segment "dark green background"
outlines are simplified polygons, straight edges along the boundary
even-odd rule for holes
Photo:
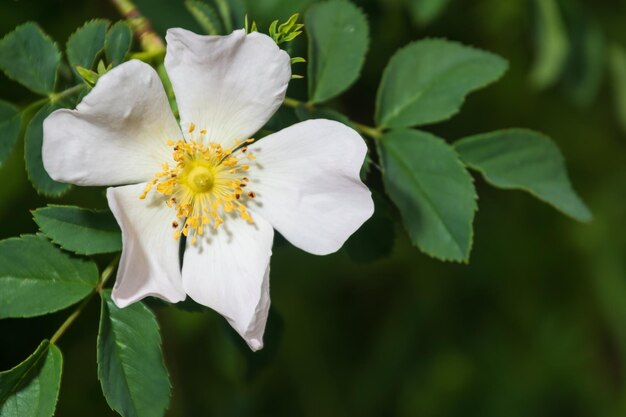
[[[272,261],[272,310],[264,351],[252,355],[215,312],[190,312],[171,307],[155,306],[162,327],[166,361],[172,377],[173,395],[168,416],[534,416],[626,416],[626,227],[626,140],[614,116],[611,86],[607,76],[597,99],[587,108],[572,104],[561,86],[540,93],[531,88],[528,77],[532,61],[533,14],[530,0],[453,0],[442,17],[427,29],[414,26],[401,0],[360,0],[371,26],[371,46],[361,80],[332,105],[359,122],[371,124],[376,90],[382,69],[394,51],[409,41],[429,36],[445,37],[495,52],[509,59],[512,68],[501,82],[469,97],[460,116],[427,129],[451,140],[472,134],[513,126],[528,127],[550,134],[563,150],[575,187],[596,215],[591,225],[578,224],[523,193],[494,190],[477,177],[476,184],[480,197],[470,265],[446,264],[429,259],[412,246],[398,223],[393,254],[383,261],[354,263],[344,251],[324,258],[306,254],[285,243],[277,244]],[[102,396],[96,374],[95,347],[99,303],[94,302],[59,343],[66,359],[57,416],[113,416]],[[1,0],[0,5],[0,36],[28,19],[37,22],[62,45],[77,26],[94,17],[118,18],[105,0]],[[0,238],[37,231],[29,211],[47,203],[32,190],[24,172],[21,151],[16,150],[9,163],[0,170]],[[50,336],[69,312],[36,319],[0,321],[0,369],[8,369],[32,352],[42,338]],[[579,1],[586,18],[598,21],[610,41],[626,45],[626,8],[622,1]],[[158,29],[180,25],[197,30],[178,0],[144,0],[138,2]],[[265,30],[267,17],[283,18],[306,1],[256,0],[252,12]],[[104,207],[103,190],[73,190],[62,202],[91,207]],[[28,92],[0,75],[0,96],[23,106],[33,98]],[[289,94],[302,99],[306,80],[294,80]],[[370,182],[380,190],[376,172]]]

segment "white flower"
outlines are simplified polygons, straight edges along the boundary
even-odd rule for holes
[[[283,101],[291,74],[289,56],[266,35],[236,31],[228,36],[200,36],[182,29],[168,30],[165,65],[177,99],[182,131],[171,111],[161,81],[153,68],[139,61],[129,61],[106,73],[75,110],[59,109],[44,121],[43,161],[47,172],[57,181],[90,186],[113,185],[107,191],[108,203],[122,230],[123,250],[112,298],[120,308],[151,295],[173,302],[183,301],[187,296],[223,315],[254,351],[260,349],[269,307],[269,266],[274,228],[295,246],[319,256],[337,251],[347,239],[374,211],[369,189],[360,181],[359,172],[367,150],[363,140],[355,131],[335,121],[310,119],[254,142],[247,140],[267,122]],[[182,269],[179,260],[180,234],[187,236]]]

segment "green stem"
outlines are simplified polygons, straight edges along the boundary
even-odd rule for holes
[[[101,292],[108,279],[111,277],[113,272],[117,266],[120,257],[119,255],[114,258],[104,270],[101,275],[98,283],[95,289],[87,296],[61,325],[50,339],[50,343],[55,344],[80,315],[95,294]]]
[[[302,105],[306,106],[308,108],[313,107],[307,103],[291,98],[287,97],[284,100],[283,105],[284,105],[288,107],[294,108],[294,109]]]
[[[161,38],[152,28],[148,19],[143,16],[132,0],[109,0],[123,17],[127,19],[141,46],[144,51],[149,52],[165,50],[165,44]]]
[[[165,53],[165,49],[160,50],[156,50],[148,52],[139,52],[131,54],[130,59],[137,59],[149,63],[156,60],[161,61],[164,57]]]
[[[367,125],[361,124],[357,122],[351,120],[351,124],[356,128],[356,130],[376,140],[380,139],[382,137],[383,133],[379,128],[372,127]]]
[[[108,280],[112,275],[116,268],[120,259],[120,255],[115,257],[103,271],[100,278],[98,286],[97,286],[95,291],[100,292],[103,290],[104,286]]]
[[[44,101],[48,100],[53,103],[61,100],[78,92],[79,92],[85,88],[85,85],[81,84],[75,86],[60,92],[50,94],[48,98],[45,98],[40,101]]]
[[[66,320],[62,324],[55,333],[50,340],[50,343],[55,344],[57,341],[81,314],[83,310],[89,302],[93,297],[96,292],[94,291],[89,294],[87,298],[85,298]]]
[[[382,130],[350,120],[350,124],[359,132],[376,140],[380,139],[383,134]],[[297,100],[292,98],[286,97],[284,100],[283,105],[288,107],[295,108],[303,106],[310,110],[314,110],[313,104]]]

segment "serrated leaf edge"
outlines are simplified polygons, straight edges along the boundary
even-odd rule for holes
[[[15,32],[19,29],[26,26],[33,26],[42,34],[44,38],[51,42],[56,48],[56,53],[59,58],[55,70],[55,77],[54,82],[52,87],[52,91],[47,92],[43,93],[39,91],[35,91],[26,86],[5,72],[0,70],[6,77],[19,84],[30,91],[42,96],[46,96],[54,92],[58,78],[58,72],[61,62],[62,54],[58,44],[47,33],[35,22],[29,21],[17,26],[10,32],[4,35],[0,40],[0,48],[2,43],[6,38],[6,37]]]
[[[472,211],[473,215],[468,225],[469,229],[469,239],[467,249],[465,253],[456,240],[452,239],[461,256],[458,258],[442,256],[431,251],[423,247],[416,241],[411,238],[410,241],[424,253],[433,258],[447,262],[454,262],[468,264],[473,246],[474,240],[474,232],[473,223],[479,208],[477,203],[479,199],[474,183],[474,179],[467,169],[465,165],[453,146],[452,146],[443,139],[437,136],[425,131],[415,129],[401,128],[390,131],[397,132],[404,130],[417,131],[436,139],[447,146],[456,156],[456,162],[466,173],[472,187],[473,193],[473,200],[475,203]],[[393,199],[387,190],[387,179],[383,180],[387,196],[388,195],[393,202]],[[384,139],[376,142],[384,147]],[[434,208],[429,198],[426,198],[431,208]],[[448,229],[445,223],[440,219],[447,231]],[[407,231],[410,237],[412,235]],[[453,235],[449,233],[451,237]],[[408,171],[411,172],[410,168]],[[400,213],[402,218],[402,213]]]
[[[465,161],[459,153],[459,158],[467,167],[476,172],[478,172],[487,183],[495,188],[506,190],[517,190],[526,192],[538,200],[550,206],[562,214],[581,223],[587,223],[593,221],[593,214],[585,202],[578,194],[574,188],[567,169],[565,169],[565,174],[572,192],[577,198],[583,207],[589,214],[589,218],[583,218],[574,216],[566,212],[551,202],[537,195],[534,191],[522,186],[505,186],[497,185],[490,180],[483,169],[478,166]],[[491,134],[496,134],[516,132],[520,132],[528,133],[542,137],[552,144],[558,152],[560,160],[566,168],[566,161],[559,147],[550,136],[541,132],[526,128],[508,128],[465,137],[458,140],[452,145],[455,149],[461,142],[481,136]]]
[[[108,211],[105,209],[93,209],[85,208],[77,206],[65,205],[53,204],[49,204],[44,207],[40,207],[36,209],[30,210],[31,215],[33,220],[37,225],[41,233],[41,235],[62,249],[68,252],[73,253],[77,255],[90,256],[100,254],[105,254],[121,252],[119,250],[91,252],[80,252],[66,247],[55,239],[50,236],[43,230],[41,225],[37,221],[35,217],[36,213],[47,208],[67,208],[78,209],[91,212],[96,214],[101,213],[105,213]]]
[[[506,73],[509,67],[509,63],[507,59],[495,53],[456,41],[452,41],[442,37],[430,37],[411,42],[400,48],[394,53],[388,62],[383,72],[376,96],[375,107],[375,121],[378,127],[382,129],[398,129],[408,127],[424,126],[443,122],[451,119],[460,112],[468,96],[475,92],[499,81]],[[435,121],[407,126],[399,126],[388,125],[382,121],[380,113],[381,109],[382,91],[385,81],[390,75],[391,61],[398,56],[399,53],[410,48],[414,45],[430,41],[441,41],[453,44],[489,55],[497,59],[501,60],[504,65],[501,73],[495,78],[470,90],[462,98],[458,109],[448,116],[439,119]]]

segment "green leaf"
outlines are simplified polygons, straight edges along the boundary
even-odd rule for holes
[[[76,71],[74,67],[79,66],[89,70],[93,68],[99,55],[104,48],[106,32],[110,21],[102,19],[95,19],[86,23],[75,31],[69,38],[67,42],[66,49],[67,56],[71,67]]]
[[[12,369],[0,373],[0,417],[51,417],[54,413],[58,396],[62,371],[62,355],[59,349],[48,341],[44,340],[33,354],[24,361]]]
[[[207,35],[220,35],[224,33],[221,21],[214,7],[200,0],[186,0],[185,5],[188,10],[205,32]]]
[[[72,186],[52,180],[43,165],[42,156],[43,134],[43,122],[46,117],[59,107],[54,104],[49,104],[41,108],[30,121],[26,130],[25,137],[25,151],[26,169],[30,180],[37,192],[46,196],[57,197],[66,193]]]
[[[0,167],[4,164],[10,155],[19,137],[21,122],[21,116],[18,109],[6,101],[0,100]]]
[[[622,47],[618,45],[612,45],[610,51],[609,59],[610,65],[612,84],[613,96],[614,94],[615,109],[618,120],[623,130],[626,131],[626,50]]]
[[[308,78],[309,100],[314,103],[326,101],[338,95],[347,89],[357,80],[367,52],[369,39],[369,30],[366,18],[360,9],[347,1],[333,0],[311,6],[305,16],[305,25],[309,39]]]
[[[169,403],[170,393],[170,384],[161,349],[161,339],[157,322],[153,313],[140,301],[122,309],[118,308],[112,300],[109,291],[102,293],[102,307],[98,340],[98,375],[104,395],[110,407],[125,417],[145,417],[162,416]]]
[[[98,73],[92,70],[87,69],[80,66],[76,66],[75,69],[78,75],[82,78],[85,83],[91,87],[95,86],[99,77]]]
[[[98,271],[94,262],[73,257],[63,252],[42,236],[24,235],[18,238],[10,238],[0,242],[0,311],[0,318],[13,317],[31,317],[46,314],[63,309],[81,300],[95,288],[98,280]]]
[[[419,26],[426,26],[438,18],[448,5],[450,0],[408,0],[409,4],[408,4],[414,20]]]
[[[564,159],[560,151],[550,138],[540,133],[524,129],[508,129],[474,136],[462,139],[455,144],[456,150],[468,166],[482,173],[487,182],[499,188],[524,190],[575,219],[582,221],[590,221],[592,216],[589,210],[573,189],[568,177]]]
[[[428,39],[412,43],[396,52],[385,69],[377,96],[376,123],[382,127],[403,127],[433,123],[448,119],[459,111],[466,95],[495,81],[503,75],[508,65],[504,59],[496,55],[457,43],[441,39]]]
[[[415,130],[402,129],[391,131],[383,136],[380,143],[380,151],[383,168],[383,178],[387,192],[399,209],[405,226],[412,240],[423,252],[442,260],[467,261],[471,249],[473,233],[472,224],[477,207],[476,194],[471,177],[459,159],[454,149],[441,139],[428,133]]]
[[[535,60],[530,76],[532,84],[537,88],[542,89],[551,85],[558,80],[564,68],[568,55],[570,46],[565,26],[556,0],[535,0],[536,18],[535,49]]]
[[[130,50],[132,42],[132,31],[129,25],[123,21],[119,21],[112,25],[106,35],[104,47],[107,61],[114,66],[121,64]]]
[[[280,33],[285,34],[290,33],[292,28],[293,28],[297,21],[299,17],[299,13],[294,13],[288,20],[280,25],[277,30]]]
[[[358,262],[371,262],[385,257],[389,255],[393,248],[395,237],[395,233],[393,217],[388,203],[380,194],[373,192],[372,194],[375,205],[375,210],[373,216],[364,223],[349,239],[345,244],[344,247],[351,259]]]
[[[108,253],[121,251],[122,247],[121,232],[115,219],[109,210],[91,210],[70,206],[49,205],[48,207],[36,209],[33,213],[34,219],[43,233],[55,243],[65,249],[81,255],[90,255],[102,253]]]
[[[19,26],[0,40],[0,69],[10,78],[20,83],[32,91],[44,95],[48,95],[54,91],[57,72],[60,63],[61,55],[59,50],[55,43],[34,23],[29,22]]]

